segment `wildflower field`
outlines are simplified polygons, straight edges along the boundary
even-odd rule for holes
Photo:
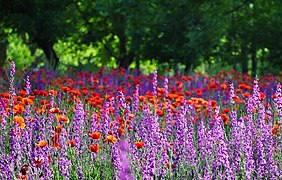
[[[254,80],[248,75],[242,75],[233,71],[220,73],[212,77],[198,73],[188,76],[177,75],[172,77],[168,75],[162,76],[157,74],[157,70],[151,75],[138,74],[121,69],[114,69],[110,70],[103,68],[97,73],[81,72],[66,74],[58,77],[51,71],[42,69],[32,72],[26,76],[20,73],[15,77],[15,63],[11,60],[10,73],[0,72],[0,179],[119,179],[123,180],[130,179],[282,179],[281,139],[280,126],[282,122],[282,95],[280,82],[282,78],[269,75]]]

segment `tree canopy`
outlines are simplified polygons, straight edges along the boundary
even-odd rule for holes
[[[186,71],[203,63],[209,66],[216,63],[232,67],[245,73],[251,71],[254,76],[258,71],[262,73],[270,69],[274,72],[281,68],[282,57],[281,55],[282,43],[279,39],[282,32],[282,1],[278,0],[265,1],[261,0],[223,0],[215,1],[201,0],[197,1],[187,0],[157,0],[145,1],[123,0],[49,0],[26,1],[12,0],[0,0],[0,57],[1,61],[0,66],[4,66],[10,36],[16,34],[28,47],[33,56],[38,48],[44,52],[45,62],[56,68],[68,61],[77,62],[77,66],[93,64],[106,65],[110,63],[126,68],[133,64],[138,68],[143,61],[154,60],[158,65],[167,64],[171,67],[181,64],[185,66]]]

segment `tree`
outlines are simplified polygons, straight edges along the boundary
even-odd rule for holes
[[[28,43],[35,44],[43,50],[50,64],[55,68],[57,67],[59,60],[53,48],[53,46],[56,42],[58,38],[62,38],[67,32],[66,10],[65,10],[69,2],[66,0],[60,1],[56,0],[44,1],[46,0],[30,1],[8,0],[1,0],[0,3],[1,19],[5,20],[4,21],[4,27],[8,27],[13,29],[19,34],[29,33],[30,39]]]

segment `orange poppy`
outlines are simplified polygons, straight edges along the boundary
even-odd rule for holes
[[[22,101],[22,104],[29,105],[27,104],[32,105],[33,104],[33,100],[29,98],[24,98],[20,101]]]
[[[224,90],[227,90],[228,88],[228,86],[224,83],[225,84],[221,84],[220,88]]]
[[[64,115],[57,115],[56,118],[57,116],[57,121],[63,121],[65,123],[69,123],[69,119]]]
[[[40,140],[38,144],[36,144],[37,146],[42,148],[46,146],[47,144],[48,143],[44,140],[41,140],[41,142]]]
[[[229,117],[225,114],[218,114],[223,118],[221,119],[225,122],[229,120]]]
[[[280,126],[278,124],[274,124],[273,129],[272,127],[271,132],[273,136],[277,136],[278,132],[279,134]]]
[[[101,133],[99,132],[94,132],[91,134],[89,134],[90,137],[95,140],[99,140],[101,137]]]
[[[136,142],[134,143],[137,148],[139,149],[143,147],[144,146],[144,142]]]
[[[252,90],[252,87],[250,86],[245,86],[245,89],[248,90]]]
[[[113,143],[117,143],[118,142],[117,137],[116,139],[113,135],[109,135],[109,137],[108,135],[106,141],[112,142]]]
[[[52,96],[57,96],[57,91],[55,90],[49,90],[49,94],[54,95]]]
[[[55,133],[53,137],[51,137],[51,147],[53,147],[59,149],[60,149],[59,140],[60,134],[56,133]]]
[[[21,127],[19,128],[23,129],[25,128],[25,124],[24,119],[20,116],[15,116],[14,119],[14,123],[16,123]]]
[[[62,125],[60,124],[58,124],[55,128],[55,133],[60,133],[62,129]]]
[[[24,108],[23,104],[16,104],[13,109],[13,112],[16,114],[22,114],[24,112]]]
[[[100,145],[98,145],[90,144],[89,147],[90,151],[97,153],[98,153],[99,149],[100,149]]]

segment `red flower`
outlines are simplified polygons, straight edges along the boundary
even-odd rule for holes
[[[36,167],[40,167],[42,164],[42,160],[44,159],[40,158],[37,158],[36,156],[34,163],[34,164]]]
[[[65,123],[69,123],[69,119],[64,115],[58,115],[56,116],[58,121],[63,121]]]
[[[274,124],[273,129],[272,127],[271,132],[273,136],[277,136],[277,135],[279,132],[280,128],[278,124]]]
[[[58,108],[52,108],[51,110],[50,108],[50,113],[59,113],[60,111],[60,109]]]
[[[124,135],[124,128],[120,127],[118,130],[118,134],[120,137]]]
[[[99,140],[101,137],[101,133],[99,132],[94,132],[91,134],[89,134],[90,137],[95,140]]]
[[[100,149],[100,145],[98,145],[90,144],[89,147],[90,151],[97,153],[98,153],[99,149]]]
[[[75,145],[75,140],[73,139],[71,140],[69,140],[68,143],[69,146],[74,147]]]
[[[137,148],[139,149],[143,147],[144,146],[144,142],[136,142],[134,143]]]
[[[55,133],[60,133],[62,129],[62,125],[60,124],[58,124],[55,129]]]

